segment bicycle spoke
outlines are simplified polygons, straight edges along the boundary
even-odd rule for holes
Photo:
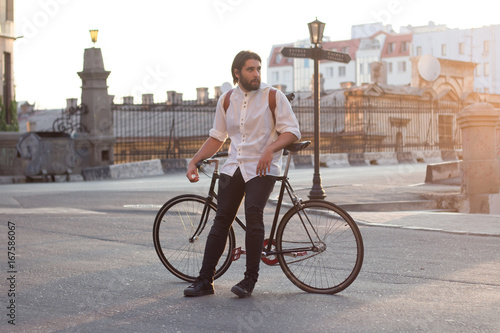
[[[178,277],[187,281],[192,281],[198,276],[202,263],[205,245],[205,241],[208,231],[204,224],[212,220],[215,215],[215,205],[206,206],[206,202],[204,198],[194,195],[188,195],[177,198],[170,201],[161,208],[156,217],[153,232],[153,238],[156,251],[160,259],[167,269]],[[230,265],[231,252],[234,245],[234,233],[231,229],[226,248],[224,253],[217,267],[216,278],[223,274]]]
[[[359,230],[348,214],[342,211],[335,206],[323,201],[313,201],[305,203],[299,212],[291,210],[284,217],[279,227],[277,238],[280,251],[292,251],[297,248],[311,247],[306,254],[299,257],[287,256],[283,254],[279,256],[280,264],[287,277],[300,288],[309,292],[334,293],[342,290],[352,283],[360,270],[362,261],[362,241]]]

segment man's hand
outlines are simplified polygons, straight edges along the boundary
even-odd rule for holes
[[[271,167],[271,163],[273,159],[273,150],[268,147],[261,156],[258,163],[256,172],[259,177],[267,176],[265,175],[269,172],[270,172]]]
[[[199,177],[198,170],[195,164],[193,163],[189,163],[188,166],[186,176],[189,180],[189,181],[193,183],[199,181]]]

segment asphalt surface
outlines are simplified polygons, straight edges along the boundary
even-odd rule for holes
[[[365,247],[364,265],[354,284],[335,296],[304,293],[288,281],[279,267],[262,265],[260,282],[249,299],[237,299],[229,289],[242,278],[244,260],[235,261],[228,272],[216,282],[216,295],[199,298],[183,298],[182,291],[188,284],[175,278],[160,263],[152,246],[151,229],[156,212],[163,202],[176,195],[188,192],[204,194],[208,187],[208,177],[196,184],[189,184],[183,174],[124,180],[88,182],[0,185],[0,236],[3,254],[0,289],[1,320],[0,332],[310,332],[498,332],[500,328],[500,258],[500,216],[465,214],[429,209],[394,212],[395,202],[419,202],[430,194],[455,195],[461,190],[458,185],[430,185],[422,183],[425,178],[425,165],[412,165],[355,167],[320,170],[328,200],[345,207],[364,203],[366,207],[378,207],[377,211],[348,211],[360,225]],[[292,186],[305,200],[310,190],[312,175],[310,168],[291,172]],[[15,304],[14,316],[16,325],[10,324],[11,306],[13,299]],[[13,235],[16,249],[9,254],[8,247]],[[266,207],[266,216],[272,215],[273,204]]]

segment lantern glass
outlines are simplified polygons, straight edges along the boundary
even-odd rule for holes
[[[90,30],[91,39],[94,44],[97,42],[98,30]]]
[[[311,22],[308,24],[311,42],[312,44],[317,45],[322,43],[324,29],[325,27],[325,23],[321,22],[316,19],[315,21]]]

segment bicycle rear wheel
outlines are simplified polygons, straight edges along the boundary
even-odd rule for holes
[[[362,237],[358,227],[348,213],[332,203],[321,200],[312,200],[304,202],[298,213],[295,208],[290,209],[283,217],[277,230],[277,251],[285,251],[278,255],[279,264],[287,277],[298,287],[306,292],[328,294],[335,294],[347,288],[356,278],[362,266],[364,251]]]
[[[156,252],[164,266],[173,274],[184,281],[193,282],[199,274],[202,264],[206,240],[214,219],[216,210],[216,206],[212,201],[208,206],[205,198],[197,195],[183,195],[174,198],[163,205],[158,212],[154,222],[153,231],[153,240]],[[232,252],[235,246],[235,235],[231,226],[225,250],[216,268],[215,280],[225,273],[231,264]]]

